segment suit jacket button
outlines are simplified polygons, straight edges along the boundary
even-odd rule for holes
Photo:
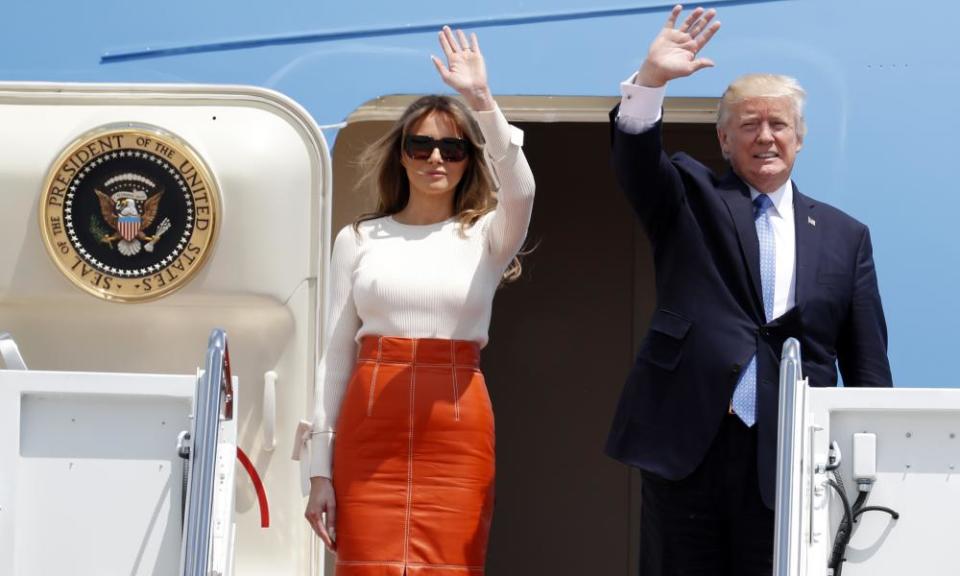
[[[731,373],[734,377],[735,376],[739,375],[741,368],[742,367],[738,364],[733,364],[732,368],[731,369]]]

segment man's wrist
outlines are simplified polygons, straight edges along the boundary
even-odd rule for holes
[[[665,86],[667,79],[661,74],[650,64],[648,60],[645,60],[635,76],[633,82],[638,85],[650,88],[659,88]]]

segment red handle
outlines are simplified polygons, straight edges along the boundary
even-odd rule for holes
[[[243,466],[251,480],[254,486],[257,496],[261,517],[261,527],[265,528],[269,527],[269,509],[266,494],[262,480],[248,457],[238,445],[237,450],[237,458]]]

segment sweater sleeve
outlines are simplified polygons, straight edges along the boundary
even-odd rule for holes
[[[331,477],[334,434],[343,396],[354,366],[356,357],[356,337],[361,324],[353,299],[353,278],[359,251],[359,238],[352,225],[343,228],[338,234],[333,247],[330,270],[330,289],[326,306],[326,327],[323,344],[324,350],[316,372],[317,397],[311,445],[310,477]]]
[[[523,132],[508,123],[498,107],[493,110],[476,112],[476,116],[486,142],[486,157],[499,184],[497,197],[498,203],[488,223],[488,242],[492,254],[505,266],[521,248],[525,239],[532,212],[535,188],[534,178],[522,150]]]

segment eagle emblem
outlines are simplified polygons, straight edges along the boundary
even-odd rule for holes
[[[48,253],[62,273],[79,288],[104,300],[119,302],[149,301],[166,295],[185,285],[209,258],[219,228],[220,192],[213,174],[187,142],[159,127],[126,122],[92,128],[61,152],[48,172],[40,205],[43,237]]]
[[[146,232],[156,220],[160,201],[164,193],[163,188],[158,186],[151,180],[141,175],[133,173],[123,173],[110,178],[103,183],[108,192],[94,188],[99,204],[102,218],[113,231],[99,234],[99,241],[113,248],[116,241],[116,249],[125,256],[134,256],[144,249],[148,252],[152,252],[155,244],[170,227],[169,219],[164,219],[150,236]]]

